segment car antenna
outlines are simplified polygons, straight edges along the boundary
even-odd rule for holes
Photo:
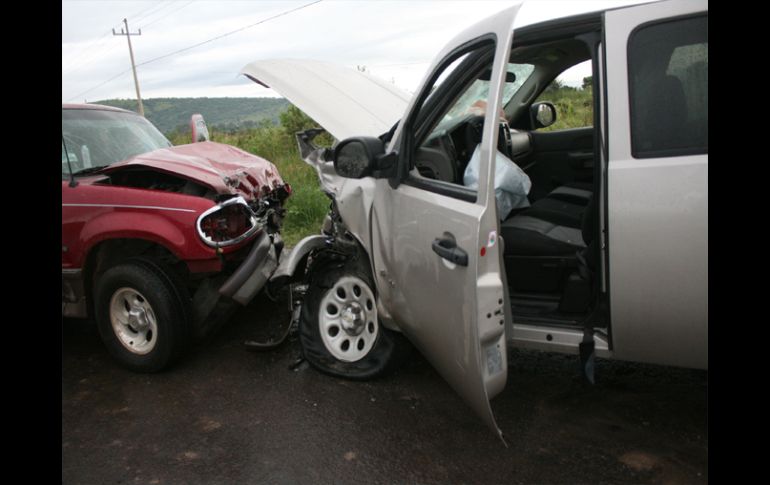
[[[68,153],[64,136],[62,134],[62,142],[65,153],[66,158],[70,174],[70,180],[69,187],[73,187],[77,186],[77,183],[73,174]]]

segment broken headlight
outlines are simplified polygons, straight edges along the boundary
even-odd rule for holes
[[[248,205],[243,197],[236,197],[227,200],[201,214],[197,221],[198,234],[206,245],[213,247],[224,247],[233,245],[243,241],[261,230],[261,225],[258,224],[258,219]]]

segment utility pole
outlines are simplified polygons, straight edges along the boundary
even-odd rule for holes
[[[124,35],[127,37],[129,50],[136,90],[138,102],[139,114],[144,117],[144,111],[143,106],[136,70],[133,52],[131,43],[130,38],[131,35],[141,35],[141,29],[139,29],[138,33],[130,33],[127,23],[127,19],[122,19],[125,26],[125,31],[121,28],[121,33],[116,33],[114,27],[112,30],[114,35]]]

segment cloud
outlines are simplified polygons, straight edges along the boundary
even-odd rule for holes
[[[239,70],[249,62],[264,58],[308,58],[335,62],[350,66],[367,65],[372,73],[393,80],[403,88],[414,89],[429,65],[416,63],[431,60],[454,34],[487,16],[510,6],[511,2],[501,1],[472,2],[468,1],[345,1],[327,0],[190,50],[144,65],[142,63],[260,21],[306,4],[310,1],[230,1],[224,2],[175,0],[170,2],[144,1],[78,1],[62,1],[62,101],[135,96],[125,36],[112,36],[111,28],[121,29],[123,18],[127,18],[132,32],[142,29],[142,36],[131,36],[143,98],[177,96],[222,96],[232,89],[232,96],[265,96],[267,90],[237,79]],[[555,8],[555,3],[542,1],[524,4],[520,15],[524,20],[552,16],[554,11],[571,13],[577,6]],[[114,80],[91,90],[122,71],[127,71]],[[611,2],[594,2],[600,9]]]

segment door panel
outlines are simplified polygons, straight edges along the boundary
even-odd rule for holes
[[[557,187],[562,186],[570,182],[592,182],[593,178],[594,156],[593,144],[594,132],[593,127],[586,127],[548,132],[531,131],[533,150],[533,154],[526,171],[532,183],[532,188],[529,195],[531,202],[541,198]]]
[[[664,58],[643,66],[631,65],[627,56],[634,46],[633,36],[643,27],[664,23],[672,28],[667,35],[650,35],[651,43],[665,42],[687,47],[687,58],[693,60],[704,44],[676,43],[681,38],[690,34],[678,22],[698,12],[707,12],[707,3],[699,0],[645,5],[606,13],[606,38],[613,41],[606,46],[606,65],[608,92],[608,127],[609,155],[608,174],[609,288],[611,303],[613,352],[616,358],[662,364],[707,368],[708,350],[708,160],[707,147],[684,152],[677,145],[696,132],[698,124],[689,122],[702,120],[703,102],[688,106],[690,96],[685,82],[681,100],[683,123],[665,129],[660,137],[654,130],[678,117],[674,96],[663,98],[663,87],[671,81],[673,53],[663,48],[645,43],[638,50],[651,57],[658,54]],[[628,103],[617,100],[641,101],[644,88],[650,97],[642,104],[645,111],[658,102],[660,115],[637,125],[666,143],[672,143],[675,149],[655,151],[650,143],[635,146],[636,154],[632,153],[631,119],[640,114],[631,111]],[[685,129],[682,137],[671,137],[671,129]],[[660,72],[658,85],[653,79],[656,67]],[[629,91],[629,84],[640,86],[636,92]],[[696,94],[706,91],[696,85]],[[707,34],[706,30],[706,66],[707,70]]]
[[[507,374],[503,320],[503,285],[499,270],[479,276],[479,226],[485,207],[402,184],[398,189],[378,192],[374,202],[373,233],[376,237],[373,242],[374,254],[379,256],[378,286],[388,286],[390,297],[389,311],[403,332],[449,383],[492,428],[497,429],[487,401],[503,389]],[[433,241],[448,235],[453,237],[457,246],[468,254],[468,266],[455,264],[437,255],[432,249]],[[497,258],[490,249],[485,258]]]
[[[505,324],[505,308],[507,293],[501,273],[499,231],[494,192],[486,184],[493,179],[503,82],[512,39],[513,22],[520,5],[516,5],[461,33],[442,52],[426,78],[395,135],[392,146],[408,147],[416,152],[412,136],[422,128],[412,123],[422,114],[423,104],[434,86],[441,81],[444,68],[479,45],[490,46],[490,39],[495,39],[494,57],[486,102],[485,119],[481,145],[479,188],[474,198],[465,197],[464,191],[442,190],[453,186],[445,182],[422,180],[416,168],[395,189],[388,183],[377,183],[372,210],[372,248],[375,276],[382,301],[398,326],[455,390],[488,425],[500,435],[488,401],[504,388],[507,376]],[[431,110],[447,110],[455,100],[434,98],[429,103]],[[400,162],[406,172],[412,154],[401,151]]]

